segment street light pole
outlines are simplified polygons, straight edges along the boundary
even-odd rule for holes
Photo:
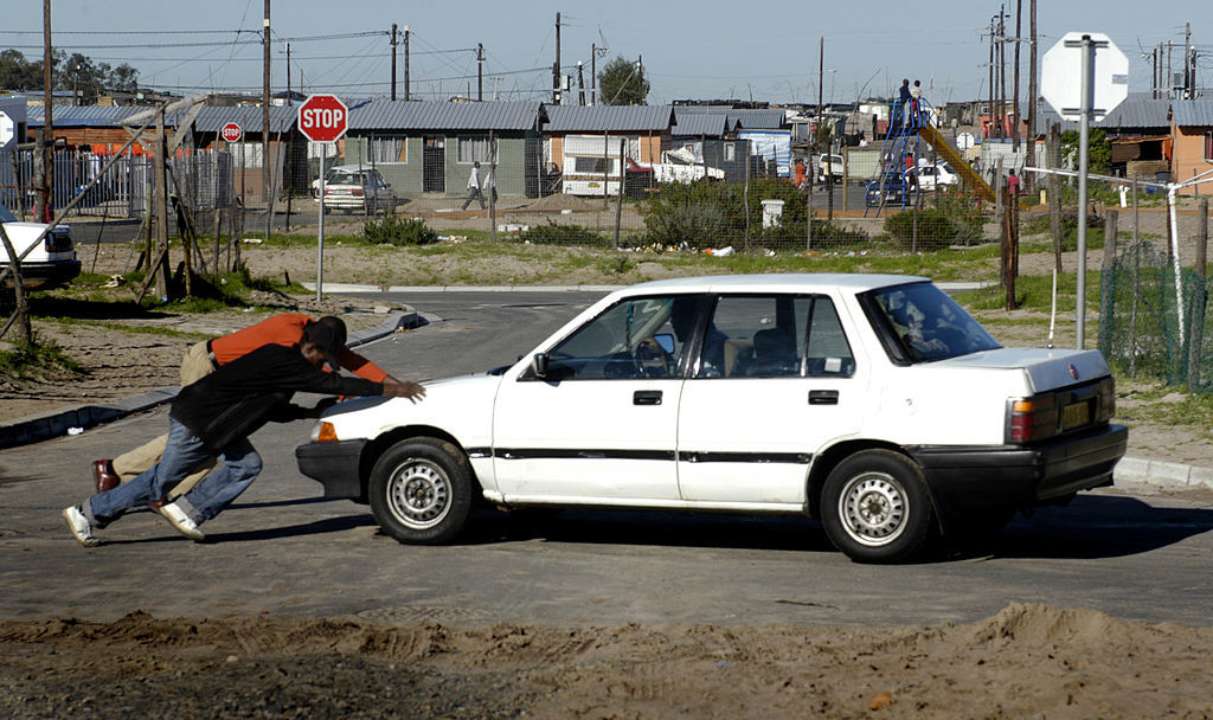
[[[1080,110],[1077,245],[1078,258],[1077,269],[1076,344],[1078,350],[1084,349],[1085,341],[1085,304],[1087,229],[1088,174],[1089,164],[1089,121],[1091,112],[1094,57],[1095,46],[1089,34],[1084,34],[1081,41],[1082,63]]]

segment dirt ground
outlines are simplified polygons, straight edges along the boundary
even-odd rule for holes
[[[903,718],[1209,718],[1213,711],[1207,680],[1208,658],[1213,651],[1213,629],[1123,621],[1092,610],[1013,604],[982,623],[928,627],[814,627],[640,626],[605,627],[386,625],[342,618],[241,617],[203,620],[157,619],[139,611],[109,625],[66,620],[0,623],[0,715],[16,720],[48,717],[257,718],[650,718],[892,717]]]

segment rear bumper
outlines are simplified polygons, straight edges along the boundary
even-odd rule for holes
[[[1079,491],[1111,485],[1113,468],[1127,450],[1128,428],[1120,425],[1109,426],[1029,447],[1013,446],[921,446],[908,449],[922,468],[938,509],[945,514],[995,507],[1026,507],[1065,497]]]
[[[360,469],[362,452],[368,441],[361,439],[332,442],[307,443],[297,447],[295,453],[299,469],[302,474],[321,483],[324,488],[324,498],[361,498],[364,494]]]

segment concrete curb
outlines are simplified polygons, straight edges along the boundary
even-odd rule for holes
[[[485,286],[467,285],[445,286],[378,286],[369,284],[325,283],[326,292],[341,294],[366,294],[399,293],[421,294],[434,293],[545,293],[574,292],[608,293],[628,287],[627,285],[543,285]],[[934,284],[944,291],[965,291],[982,289],[993,284],[985,281],[942,281]],[[310,290],[315,291],[315,284],[306,282],[301,285]]]
[[[68,434],[70,428],[86,429],[114,421],[135,413],[150,409],[173,400],[178,392],[178,387],[166,387],[113,401],[106,405],[84,405],[69,409],[22,418],[0,427],[0,449],[4,449],[39,442]],[[389,336],[399,329],[412,329],[427,324],[427,320],[415,309],[410,307],[406,310],[392,312],[382,324],[376,328],[352,334],[347,343],[348,347],[356,348]]]
[[[1142,458],[1124,457],[1115,468],[1115,476],[1118,485],[1124,483],[1155,486],[1170,489],[1201,488],[1213,490],[1213,469],[1192,465]]]

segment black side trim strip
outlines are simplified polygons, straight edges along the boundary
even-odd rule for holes
[[[747,463],[810,464],[813,456],[806,453],[762,453],[740,452],[684,452],[679,453],[680,461],[695,463]]]
[[[467,453],[473,457],[494,457],[507,460],[520,459],[612,459],[674,461],[676,457],[675,451],[625,449],[503,448],[470,448]],[[701,463],[751,463],[810,464],[814,455],[805,453],[700,452],[682,452],[677,455],[677,459],[684,462]]]
[[[505,459],[618,459],[674,461],[675,455],[674,451],[625,449],[573,449],[557,448],[553,449],[533,448],[496,448],[493,452],[494,457]]]

